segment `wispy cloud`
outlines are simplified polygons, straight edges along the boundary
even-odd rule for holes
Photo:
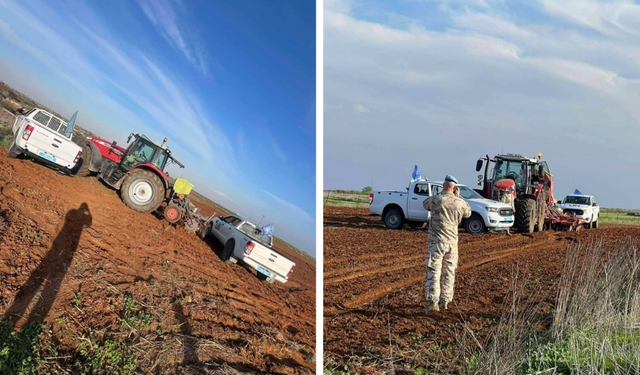
[[[299,207],[271,193],[265,190],[262,190],[266,195],[270,197],[278,203],[284,209],[292,214],[291,216],[287,215],[281,215],[287,218],[287,216],[292,217],[299,218],[313,222],[314,219],[305,211]]]
[[[631,150],[640,139],[640,130],[636,125],[640,119],[640,51],[636,35],[640,35],[640,5],[629,1],[547,0],[515,5],[497,0],[469,2],[468,6],[461,1],[423,0],[425,14],[404,2],[381,2],[371,8],[365,0],[330,0],[324,3],[324,93],[325,97],[324,150],[325,188],[360,188],[376,177],[375,184],[382,188],[402,188],[408,174],[400,165],[412,166],[416,160],[429,165],[429,175],[456,173],[470,181],[475,177],[469,160],[489,152],[516,152],[534,155],[541,151],[547,156],[558,179],[558,194],[595,168],[613,177],[608,165],[616,165],[616,170],[636,168],[627,158],[610,156],[621,150]],[[556,146],[567,140],[595,151],[585,156],[585,164],[571,163],[573,150]],[[611,192],[594,187],[594,193],[610,197],[610,204],[624,205],[623,201],[615,202]],[[456,149],[459,155],[449,160],[441,159],[441,154]],[[402,132],[389,131],[389,124],[402,124]],[[376,116],[361,116],[366,108],[375,109]],[[622,190],[614,195],[628,199],[634,198]],[[408,150],[389,159],[386,153]],[[370,152],[373,146],[386,152]],[[407,134],[424,134],[414,138]]]
[[[185,37],[185,35],[192,35],[190,31],[186,32],[182,29],[185,22],[180,22],[176,12],[170,0],[163,1],[143,0],[137,2],[147,17],[158,31],[171,46],[181,52],[188,61],[202,74],[206,74],[208,70],[206,52],[202,45],[191,38]]]

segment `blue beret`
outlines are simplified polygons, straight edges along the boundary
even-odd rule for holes
[[[445,180],[446,181],[450,181],[455,183],[458,184],[458,181],[454,176],[450,175],[446,175]]]

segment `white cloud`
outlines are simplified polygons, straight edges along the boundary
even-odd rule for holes
[[[139,0],[138,3],[142,10],[158,31],[170,45],[180,51],[191,64],[201,73],[206,74],[208,69],[205,54],[205,50],[202,45],[192,40],[188,40],[183,36],[184,32],[181,26],[176,13],[170,1]]]
[[[451,174],[474,181],[473,161],[478,157],[503,151],[534,155],[541,151],[548,157],[551,169],[557,177],[558,194],[597,170],[600,178],[613,177],[614,169],[632,171],[632,160],[617,154],[619,150],[631,150],[640,140],[640,51],[640,45],[634,37],[637,6],[627,2],[562,1],[528,5],[540,12],[535,19],[526,19],[506,2],[494,7],[494,1],[469,6],[447,8],[438,21],[448,26],[433,29],[422,18],[425,14],[392,15],[376,14],[375,19],[393,19],[394,27],[370,20],[365,2],[342,2],[334,0],[324,14],[324,86],[325,104],[324,127],[324,179],[326,188],[360,188],[369,184],[374,174],[377,188],[404,188],[416,160],[428,176]],[[612,201],[633,198],[622,189],[614,195],[600,187],[593,188]],[[363,108],[375,108],[376,116],[359,116]],[[580,19],[582,6],[589,10],[584,19]],[[570,140],[579,150],[566,146]],[[580,163],[574,163],[576,154],[580,154]],[[398,23],[405,16],[405,25]]]
[[[372,111],[370,109],[363,106],[359,104],[354,104],[353,107],[354,110],[361,113],[368,113]]]

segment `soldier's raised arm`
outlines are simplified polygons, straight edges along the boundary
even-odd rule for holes
[[[463,203],[462,208],[462,214],[463,218],[469,218],[471,215],[471,210],[469,204],[465,201],[461,199],[462,203]]]

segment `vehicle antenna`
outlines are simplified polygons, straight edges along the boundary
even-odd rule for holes
[[[258,226],[259,227],[261,222],[264,218],[265,215],[263,215],[262,218],[261,218],[259,223]]]

